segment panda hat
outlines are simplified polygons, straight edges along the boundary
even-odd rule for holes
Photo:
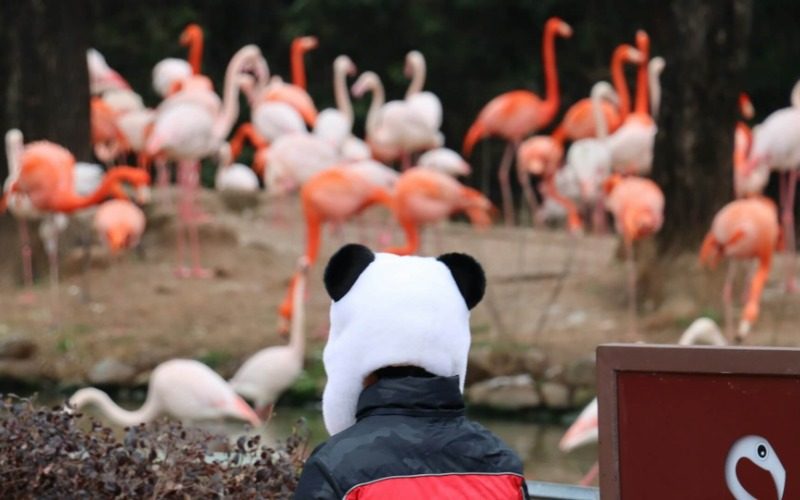
[[[354,425],[357,403],[365,378],[377,369],[394,365],[417,366],[439,376],[459,376],[462,393],[465,378],[470,340],[469,320],[470,310],[482,299],[485,288],[485,276],[480,264],[468,255],[456,253],[442,255],[437,258],[374,253],[363,245],[350,244],[341,248],[329,261],[324,274],[325,287],[332,300],[330,311],[330,332],[323,356],[327,382],[323,395],[323,415],[327,431],[332,435]]]

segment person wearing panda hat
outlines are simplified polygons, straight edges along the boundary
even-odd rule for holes
[[[470,343],[469,312],[483,297],[486,279],[480,264],[467,254],[451,253],[434,258],[376,253],[361,245],[352,244],[342,247],[330,260],[324,272],[325,287],[331,298],[330,332],[323,359],[328,379],[323,396],[322,412],[331,439],[317,447],[307,460],[296,491],[296,499],[354,499],[358,498],[405,499],[528,499],[521,460],[506,444],[480,425],[465,418],[463,392]]]

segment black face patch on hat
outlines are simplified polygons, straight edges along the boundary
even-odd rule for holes
[[[324,281],[327,292],[333,301],[337,301],[346,295],[361,274],[375,258],[375,254],[370,249],[363,245],[357,244],[347,244],[338,250],[331,258],[326,267],[324,274]]]
[[[472,257],[466,254],[460,253],[449,253],[439,256],[437,259],[448,267],[467,306],[470,310],[482,300],[485,291],[486,281],[484,272],[480,264]]]

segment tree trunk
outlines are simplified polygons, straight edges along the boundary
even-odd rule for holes
[[[664,224],[657,238],[659,255],[675,254],[685,250],[696,251],[716,212],[732,198],[732,160],[734,127],[738,116],[737,97],[742,88],[742,75],[745,68],[752,15],[752,0],[674,0],[654,3],[661,10],[658,39],[668,42],[655,48],[665,56],[667,65],[663,75],[663,101],[658,122],[659,130],[655,144],[653,177],[664,191],[666,200]]]
[[[7,44],[2,68],[6,77],[0,85],[2,104],[0,114],[3,131],[14,127],[22,129],[26,143],[35,140],[47,139],[66,147],[79,159],[90,159],[89,124],[89,91],[86,52],[88,45],[88,6],[86,0],[20,0],[11,2],[0,2],[0,16],[4,19],[2,28]],[[7,166],[3,160],[3,171]]]

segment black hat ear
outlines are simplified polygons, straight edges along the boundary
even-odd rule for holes
[[[338,250],[331,258],[326,267],[324,274],[324,281],[327,292],[333,301],[337,301],[347,294],[360,275],[375,258],[374,253],[368,248],[359,244],[347,244]]]
[[[484,272],[480,264],[472,257],[466,254],[460,253],[450,253],[439,256],[437,259],[446,265],[449,269],[468,308],[471,309],[481,301],[485,292],[486,280]]]

